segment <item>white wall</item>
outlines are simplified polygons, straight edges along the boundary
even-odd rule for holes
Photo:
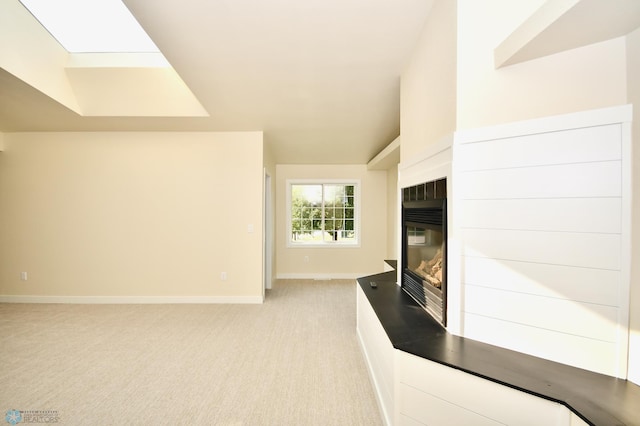
[[[282,278],[352,278],[382,272],[387,246],[387,216],[386,171],[368,171],[366,165],[277,165],[277,180],[276,223],[277,231],[277,277]],[[291,179],[359,179],[361,184],[361,226],[360,247],[319,248],[287,247],[288,233],[286,229],[286,200],[287,182]],[[307,256],[308,262],[304,261]]]
[[[454,152],[455,172],[453,177],[458,218],[456,225],[462,246],[462,273],[464,289],[464,336],[514,350],[609,375],[626,378],[628,277],[629,201],[628,187],[630,175],[628,164],[630,145],[628,134],[629,108],[618,108],[524,122],[458,133]]]
[[[115,297],[127,301],[137,297],[204,297],[213,300],[261,301],[262,292],[262,190],[263,172],[262,133],[153,133],[5,133],[6,148],[0,158],[0,295],[11,296],[78,297]],[[28,281],[20,281],[21,271],[28,271]],[[221,281],[220,272],[227,272],[228,280]],[[248,224],[253,224],[254,232],[248,233]]]
[[[395,387],[394,361],[395,351],[376,314],[360,286],[356,286],[356,305],[357,325],[356,330],[358,341],[363,352],[376,395],[383,420],[386,426],[394,425],[394,417],[396,400],[394,391]]]
[[[516,2],[509,0],[488,0],[481,2],[470,0],[458,0],[457,129],[466,129],[552,115],[626,104],[638,99],[636,91],[627,85],[638,85],[637,53],[639,44],[637,35],[613,39],[506,67],[495,70],[493,60],[493,49],[544,2],[542,0],[533,2]],[[638,282],[636,270],[631,281],[632,291],[632,312],[637,310],[633,295]],[[639,370],[635,362],[631,359],[630,370]],[[638,320],[632,317],[633,329],[638,329]],[[632,238],[634,242],[639,241],[640,236],[637,232]]]
[[[397,405],[396,410],[396,424],[407,425],[465,425],[488,426],[508,425],[533,426],[543,425],[550,426],[570,425],[577,426],[587,424],[579,420],[574,424],[570,411],[565,406],[479,377],[399,350],[395,350],[395,388]]]

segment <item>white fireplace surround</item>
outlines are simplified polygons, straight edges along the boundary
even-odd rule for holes
[[[615,107],[524,121],[484,128],[459,131],[429,147],[412,160],[399,164],[398,190],[432,180],[447,178],[448,210],[448,331],[454,334],[615,377],[627,378],[629,343],[630,244],[631,226],[631,105]]]

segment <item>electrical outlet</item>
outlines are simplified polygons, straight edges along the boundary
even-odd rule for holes
[[[20,274],[20,278],[22,281],[26,281],[28,280],[28,276],[27,272],[21,272]]]
[[[220,277],[220,278],[222,281],[226,281],[227,279],[227,272],[221,272]]]
[[[309,256],[304,256],[304,262],[307,263],[309,262]]]

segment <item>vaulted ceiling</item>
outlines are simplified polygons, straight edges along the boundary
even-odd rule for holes
[[[205,114],[183,114],[179,117],[160,114],[138,114],[126,111],[127,101],[122,102],[122,114],[118,114],[117,99],[104,109],[98,104],[97,113],[77,112],[27,82],[18,75],[0,67],[0,131],[262,131],[266,141],[279,163],[364,164],[398,136],[400,115],[400,75],[416,43],[432,4],[430,0],[166,0],[157,1],[123,0],[127,6],[204,109]],[[82,93],[98,97],[88,88],[86,75],[70,67],[66,72],[68,78],[85,82]],[[108,81],[102,70],[92,72],[96,81]],[[161,91],[162,78],[154,85]],[[0,5],[19,0],[1,0]]]

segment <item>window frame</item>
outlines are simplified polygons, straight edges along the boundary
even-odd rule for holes
[[[361,246],[361,220],[360,216],[361,196],[361,181],[358,179],[286,179],[286,208],[287,212],[286,217],[286,248],[356,248]],[[321,241],[305,242],[299,241],[295,243],[292,239],[292,185],[350,185],[354,186],[354,221],[355,241],[351,242],[335,241]]]

